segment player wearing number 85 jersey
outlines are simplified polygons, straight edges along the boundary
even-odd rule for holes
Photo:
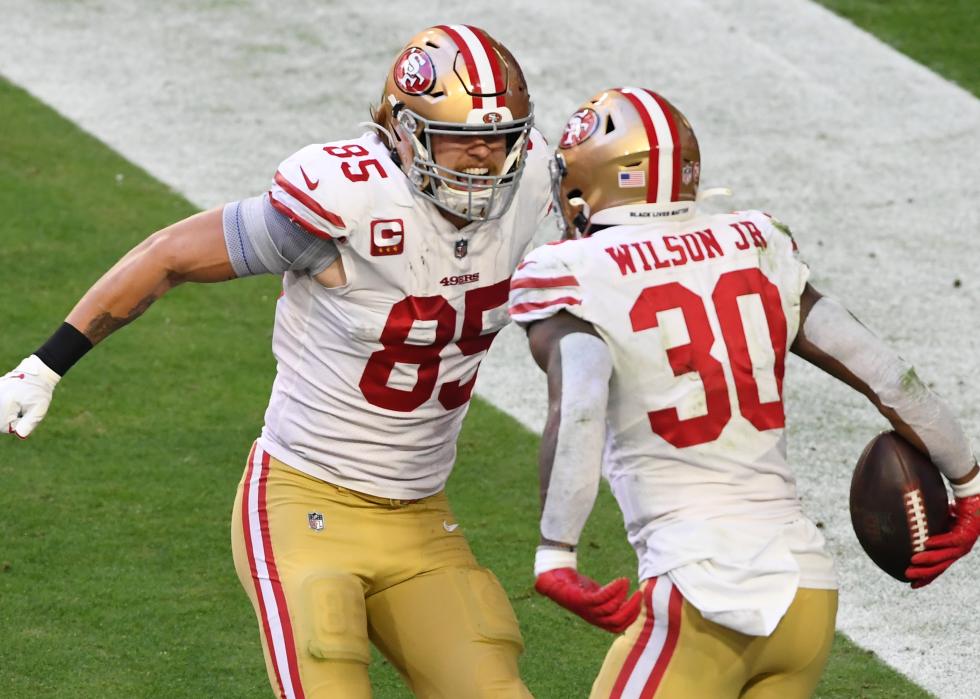
[[[42,417],[58,379],[91,346],[145,310],[159,296],[181,281],[209,282],[262,273],[282,274],[284,293],[277,303],[273,347],[278,369],[262,432],[249,457],[233,511],[232,540],[236,569],[257,616],[270,682],[276,695],[289,698],[370,697],[367,666],[373,641],[420,697],[529,697],[516,669],[523,642],[513,612],[496,577],[477,564],[442,493],[455,458],[455,444],[481,361],[494,336],[509,320],[506,307],[510,276],[550,207],[546,146],[532,126],[532,108],[522,71],[510,52],[478,27],[443,24],[420,33],[403,48],[391,68],[370,130],[354,140],[308,145],[279,165],[270,191],[187,219],[157,233],[130,253],[85,295],[53,338],[0,383],[0,409],[8,430],[26,437]]]
[[[673,105],[653,91],[627,87],[600,92],[570,118],[552,163],[554,203],[561,212],[564,241],[534,250],[521,263],[511,282],[510,314],[527,329],[533,356],[548,374],[550,403],[540,459],[542,486],[541,544],[535,561],[536,589],[597,626],[619,633],[592,688],[592,697],[701,697],[786,698],[810,696],[825,664],[833,635],[837,599],[835,573],[819,530],[803,513],[786,457],[783,388],[787,352],[793,351],[866,394],[901,433],[927,453],[957,488],[977,489],[980,479],[965,436],[941,401],[915,378],[909,367],[831,299],[820,296],[808,283],[808,270],[786,228],[757,210],[711,215],[697,211],[701,153],[689,122]],[[639,563],[640,591],[630,597],[626,578],[602,586],[578,572],[575,548],[596,496],[601,466],[617,500]],[[922,568],[920,584],[939,572]]]

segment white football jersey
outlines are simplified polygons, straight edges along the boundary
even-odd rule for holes
[[[695,561],[726,557],[726,548],[767,549],[767,532],[791,524],[788,545],[802,570],[801,584],[833,588],[835,577],[818,531],[802,514],[792,473],[787,464],[782,386],[786,355],[798,331],[801,298],[809,270],[799,259],[790,234],[760,211],[748,211],[604,229],[585,239],[549,244],[530,252],[513,277],[509,313],[523,325],[564,310],[591,323],[608,346],[615,367],[610,383],[603,471],[623,511],[629,539],[638,553],[641,579],[655,576]],[[779,570],[796,566],[786,555],[774,564]]]
[[[263,448],[288,465],[335,484],[382,497],[416,499],[441,491],[454,463],[457,438],[481,360],[496,333],[508,322],[507,301],[510,277],[550,206],[546,146],[540,134],[533,130],[525,170],[511,206],[502,218],[457,229],[431,203],[413,194],[409,181],[373,132],[351,141],[307,146],[280,164],[270,196],[274,206],[316,236],[333,238],[339,250],[347,280],[340,288],[326,288],[306,274],[287,273],[277,306],[273,346],[278,368],[261,438]]]

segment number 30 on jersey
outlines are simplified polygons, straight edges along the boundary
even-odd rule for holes
[[[760,431],[783,427],[785,423],[782,393],[787,337],[787,326],[778,289],[757,267],[722,273],[712,292],[711,299],[722,333],[734,381],[740,414]],[[673,446],[680,448],[706,443],[717,439],[731,418],[730,388],[722,364],[709,353],[716,339],[710,325],[704,299],[677,282],[644,288],[629,311],[633,330],[638,333],[658,326],[658,313],[674,309],[680,310],[689,333],[689,342],[666,349],[668,361],[676,377],[695,371],[703,382],[707,411],[704,415],[680,420],[677,409],[673,407],[647,412],[652,430]],[[738,302],[739,298],[753,295],[759,298],[764,312],[775,360],[773,367],[778,394],[778,400],[765,403],[761,401]]]

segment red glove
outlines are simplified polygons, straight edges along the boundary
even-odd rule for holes
[[[970,552],[980,535],[980,495],[957,498],[951,508],[952,524],[950,531],[929,537],[925,542],[926,550],[912,556],[910,565],[905,574],[912,584],[912,588],[917,589],[929,584],[960,558]]]
[[[543,572],[536,577],[535,589],[541,594],[548,597],[561,606],[573,612],[592,624],[613,633],[621,633],[634,621],[640,612],[642,601],[639,590],[627,599],[629,591],[629,581],[625,578],[619,578],[603,586],[586,576],[581,575],[573,568],[558,568]]]

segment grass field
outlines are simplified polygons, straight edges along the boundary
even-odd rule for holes
[[[259,430],[274,371],[269,345],[278,280],[269,278],[182,289],[160,300],[144,319],[107,340],[60,385],[49,417],[30,442],[0,441],[0,698],[80,697],[269,697],[254,618],[233,571],[228,539],[230,509],[248,446]],[[148,232],[194,211],[188,203],[19,90],[0,80],[0,209],[4,214],[0,274],[0,367],[11,367],[46,338],[96,276]],[[449,494],[478,558],[500,576],[517,610],[528,647],[522,668],[530,690],[543,699],[584,696],[611,637],[582,623],[533,593],[529,568],[536,537],[535,437],[487,404],[475,400],[461,438],[459,462]],[[968,36],[957,42],[932,41],[920,18],[928,2],[826,2],[976,92],[977,41]],[[928,697],[840,635],[819,697]],[[619,513],[605,491],[583,539],[582,567],[600,577],[635,571],[634,555],[625,543]],[[380,699],[409,696],[395,673],[379,658],[371,670]],[[945,3],[942,21],[952,36],[977,17],[972,2]]]

